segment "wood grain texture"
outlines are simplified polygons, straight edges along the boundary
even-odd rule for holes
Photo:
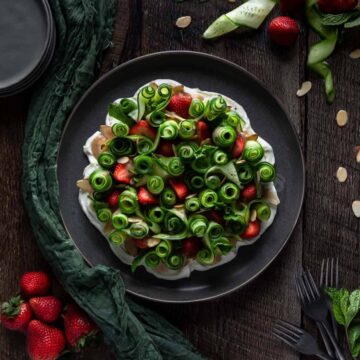
[[[299,42],[294,48],[285,50],[270,44],[263,29],[242,34],[232,34],[218,41],[206,42],[201,39],[202,32],[214,18],[236,6],[224,0],[210,0],[205,3],[189,0],[179,4],[171,0],[162,1],[146,0],[119,0],[117,20],[113,38],[113,46],[105,54],[100,74],[104,74],[120,63],[147,53],[168,50],[187,50],[200,51],[223,57],[240,65],[255,75],[268,86],[272,93],[282,101],[297,129],[306,156],[307,174],[306,200],[301,218],[289,242],[279,257],[258,279],[244,289],[216,301],[190,305],[160,305],[142,301],[145,305],[157,310],[185,332],[190,341],[209,359],[276,360],[294,360],[300,357],[274,339],[269,333],[274,319],[283,318],[299,324],[303,322],[313,332],[313,327],[302,318],[293,287],[293,275],[301,265],[307,266],[318,275],[322,257],[336,255],[341,257],[342,272],[341,277],[346,286],[355,287],[359,285],[360,264],[359,259],[359,220],[351,213],[351,202],[360,196],[360,166],[355,161],[353,147],[360,144],[360,113],[358,92],[360,80],[360,62],[349,59],[348,54],[353,48],[360,47],[360,38],[358,33],[350,40],[345,41],[330,60],[335,73],[337,95],[334,105],[329,106],[325,103],[321,81],[306,72],[305,63],[308,41],[313,42],[314,37],[303,30]],[[23,271],[47,267],[37,248],[22,204],[20,191],[21,149],[26,112],[31,91],[8,99],[0,99],[0,137],[4,146],[0,153],[1,164],[8,164],[6,169],[2,167],[0,182],[2,189],[0,214],[1,218],[0,295],[4,300],[16,291],[16,282]],[[24,351],[24,339],[17,335],[0,330],[0,360],[14,359],[19,360],[26,359]],[[113,359],[112,355],[103,344],[99,349],[89,349],[75,358],[81,359]],[[307,98],[298,99],[295,94],[300,84],[309,77],[315,85]],[[349,112],[350,120],[345,128],[339,129],[334,121],[337,110],[342,108]],[[349,180],[343,184],[338,183],[334,175],[338,166],[345,166],[349,173]],[[177,18],[186,15],[192,16],[192,24],[183,31],[173,26]]]

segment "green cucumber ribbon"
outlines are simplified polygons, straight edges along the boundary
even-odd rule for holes
[[[131,237],[135,238],[136,239],[142,239],[149,235],[149,229],[150,231],[148,224],[143,220],[139,218],[129,218],[128,220],[131,224],[129,228],[122,230]]]
[[[229,240],[225,237],[221,237],[220,239],[215,240],[211,243],[214,253],[221,255],[227,255],[230,251],[234,249],[234,245],[231,244]]]
[[[104,192],[111,189],[113,183],[112,178],[109,171],[101,169],[97,169],[90,174],[89,178],[89,182],[94,191],[99,192]]]
[[[224,151],[219,149],[220,150],[216,150],[213,154],[213,163],[216,165],[226,165],[224,164],[228,163],[228,156]]]
[[[243,203],[238,204],[234,204],[225,212],[224,219],[226,222],[226,230],[228,234],[234,235],[238,235],[242,233],[245,229],[249,222],[250,218],[250,207]]]
[[[316,6],[318,0],[306,0],[306,14],[307,20],[312,29],[319,34],[322,40],[312,45],[310,48],[307,61],[307,67],[311,70],[319,75],[324,81],[326,97],[329,103],[333,102],[335,95],[332,73],[329,64],[325,61],[333,52],[336,46],[338,38],[338,29],[328,26],[322,25],[322,18]]]
[[[229,111],[225,113],[226,117],[224,121],[224,123],[229,125],[233,127],[239,132],[241,132],[245,124],[245,120],[242,118],[240,116],[236,111]]]
[[[119,210],[118,210],[114,212],[112,216],[112,223],[113,227],[117,230],[121,230],[125,229],[128,225],[129,224],[128,217]]]
[[[223,236],[224,232],[224,228],[219,224],[217,222],[211,221],[208,226],[206,232],[206,237],[211,241],[209,242],[220,239]]]
[[[227,108],[227,104],[224,98],[220,95],[208,100],[206,108],[206,117],[209,121],[213,121],[214,120],[226,111]]]
[[[152,269],[154,269],[160,265],[161,260],[157,253],[153,250],[145,254],[144,258],[144,262],[146,266]]]
[[[179,127],[179,136],[184,139],[189,139],[195,136],[196,132],[196,124],[195,120],[184,120],[180,122]]]
[[[172,94],[172,86],[168,84],[164,83],[163,83],[158,86],[155,95],[151,100],[150,106],[153,112],[154,111],[159,111],[165,109],[168,104],[171,98]]]
[[[213,130],[212,138],[214,142],[217,146],[227,148],[231,146],[235,142],[237,135],[237,134],[235,130],[232,126],[228,125],[226,126],[223,125],[216,127],[214,131]]]
[[[137,109],[129,114],[133,119],[138,121],[142,119],[145,113],[146,109],[146,108],[154,97],[156,93],[156,89],[154,88],[152,84],[149,84],[140,89],[137,96]]]
[[[256,210],[257,218],[261,221],[268,221],[271,215],[271,211],[270,206],[266,202],[259,200],[255,200],[249,204],[249,207]]]
[[[148,177],[146,182],[147,188],[151,193],[156,195],[160,194],[163,190],[165,185],[163,178],[157,175],[153,175]]]
[[[158,157],[157,158],[157,162],[166,172],[172,176],[176,176],[175,177],[180,175],[184,172],[185,168],[180,158],[178,157],[168,157],[160,156]]]
[[[158,132],[161,138],[165,139],[166,140],[173,140],[178,137],[179,131],[179,127],[178,123],[174,120],[166,120],[166,121],[162,123],[159,127]]]
[[[161,207],[157,206],[147,210],[146,215],[147,218],[151,221],[155,223],[162,223],[163,220],[165,216],[165,212]]]
[[[275,166],[267,162],[261,162],[256,165],[256,170],[257,170],[259,174],[260,182],[265,183],[272,182],[276,177],[276,171]]]
[[[202,118],[204,116],[206,107],[204,103],[199,99],[193,98],[189,108],[189,114],[194,120],[198,120]]]
[[[98,210],[96,212],[98,220],[104,223],[106,223],[111,220],[112,216],[112,213],[110,209],[108,208],[102,208]]]
[[[154,159],[151,157],[147,155],[137,155],[133,160],[134,167],[133,170],[134,170],[136,174],[140,174],[143,175],[148,174],[152,172],[154,167]]]
[[[137,109],[137,105],[135,101],[132,99],[128,98],[124,98],[117,102],[116,102],[109,104],[108,111],[109,116],[110,116],[122,122],[128,126],[131,126],[134,122],[130,115],[130,113],[131,113]]]
[[[156,110],[146,116],[147,119],[150,125],[154,127],[158,127],[163,123],[165,122],[166,118],[165,113],[162,111],[160,110]]]
[[[217,146],[207,145],[202,145],[202,146],[198,148],[195,152],[195,158],[191,163],[191,168],[197,172],[204,173],[208,170],[211,165],[211,161],[213,153],[217,150]]]
[[[242,184],[246,184],[250,182],[254,179],[255,175],[255,171],[253,167],[248,163],[239,163],[241,164],[236,164],[237,171],[239,179]]]
[[[185,200],[185,209],[190,212],[195,212],[199,210],[200,208],[200,202],[199,198],[195,197],[192,197]]]
[[[236,168],[233,162],[230,162],[225,165],[217,165],[212,167],[208,169],[205,175],[205,179],[214,174],[221,174],[240,188],[242,188],[238,175]]]
[[[153,237],[163,240],[180,240],[184,239],[188,237],[188,220],[185,213],[185,209],[179,209],[173,208],[168,210],[166,214],[163,222],[166,233],[162,233],[154,235]]]
[[[210,189],[205,189],[199,194],[199,198],[201,206],[206,209],[214,208],[218,201],[218,196],[216,192]]]
[[[113,155],[117,158],[128,155],[131,155],[135,153],[135,147],[133,142],[130,138],[126,137],[115,137],[110,141],[108,145],[109,149]]]
[[[169,188],[165,188],[161,194],[160,198],[161,204],[165,207],[171,207],[175,205],[177,200],[176,195],[173,189]]]
[[[192,161],[195,156],[195,153],[198,148],[198,147],[195,143],[191,142],[183,142],[176,146],[176,152],[180,159],[184,162],[188,162]]]
[[[202,237],[205,235],[208,225],[208,220],[205,216],[198,214],[194,214],[189,217],[189,228],[192,234],[197,237]]]
[[[112,133],[117,137],[124,137],[128,135],[129,131],[129,127],[126,123],[122,121],[118,121],[112,125]]]
[[[239,198],[240,194],[240,189],[234,183],[228,182],[227,181],[220,189],[218,193],[220,200],[224,202],[225,203],[231,203]]]
[[[193,191],[197,191],[203,188],[205,184],[205,182],[203,176],[196,173],[197,172],[191,171],[186,171],[184,177],[185,175],[185,180],[184,178],[185,183],[190,190]]]
[[[254,140],[248,140],[245,145],[245,147],[242,155],[245,160],[250,162],[251,163],[255,163],[260,161],[264,155],[264,150],[262,146],[258,141]]]
[[[100,153],[97,160],[98,160],[99,165],[105,169],[110,169],[114,166],[116,162],[116,158],[111,152],[105,151],[101,153]]]
[[[156,246],[155,251],[156,253],[159,258],[165,258],[169,256],[172,250],[172,244],[170,241],[166,240],[163,240]]]
[[[108,238],[110,243],[114,245],[122,245],[125,241],[127,238],[127,234],[121,231],[118,231],[116,230],[110,233]]]
[[[216,190],[220,188],[222,182],[222,178],[221,178],[217,175],[213,174],[215,175],[211,175],[205,178],[205,184],[208,188],[212,190]]]
[[[183,267],[183,266],[185,262],[185,258],[183,255],[179,254],[173,254],[167,257],[168,258],[163,259],[163,264],[164,262],[165,266],[172,270],[177,270]]]
[[[132,214],[136,212],[138,208],[138,202],[136,190],[130,187],[129,187],[121,193],[119,197],[119,206],[121,211],[125,214]]]

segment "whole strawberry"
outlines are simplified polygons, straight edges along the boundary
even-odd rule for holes
[[[289,46],[295,43],[300,32],[300,28],[295,20],[289,17],[285,16],[280,16],[273,19],[270,23],[268,27],[268,33],[270,37],[273,42],[279,45],[285,46]]]
[[[45,295],[49,292],[51,285],[51,281],[50,276],[46,273],[42,271],[35,271],[31,272],[28,272],[23,275],[20,280],[20,288],[26,297],[41,296]]]
[[[98,331],[96,324],[92,321],[86,313],[73,303],[69,303],[65,311],[64,316],[64,320],[65,334],[68,344],[73,348],[78,349],[83,348],[87,341],[95,337]]]
[[[167,107],[168,110],[174,112],[181,117],[185,119],[189,117],[189,108],[192,101],[192,98],[190,94],[186,93],[177,93],[171,97],[170,101]]]
[[[34,314],[36,318],[47,323],[51,323],[56,321],[60,317],[62,310],[62,303],[57,297],[53,296],[45,296],[41,297],[36,297],[29,299],[29,303]]]
[[[31,360],[54,360],[58,358],[64,349],[66,343],[65,338],[63,332],[59,329],[53,326],[48,325],[38,320],[32,320],[28,326],[27,337],[27,352]]]
[[[358,0],[318,0],[318,5],[321,11],[325,13],[329,13],[336,14],[341,13],[348,12],[352,10],[357,6],[358,2]]]
[[[25,332],[27,329],[29,323],[32,318],[33,314],[30,306],[26,301],[21,300],[20,295],[10,299],[9,301],[2,304],[1,321],[4,327],[9,330]]]

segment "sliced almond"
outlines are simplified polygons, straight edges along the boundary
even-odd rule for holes
[[[357,163],[360,163],[360,146],[356,146],[355,148],[356,160]]]
[[[257,216],[257,213],[255,209],[254,208],[251,212],[250,217],[250,219],[252,222],[256,220]]]
[[[177,85],[172,88],[172,93],[175,94],[179,93],[184,92],[184,86],[182,85]]]
[[[299,97],[301,97],[305,95],[310,91],[312,87],[312,83],[310,81],[306,81],[304,82],[303,82],[300,88],[299,90],[298,88],[296,95]]]
[[[150,238],[146,240],[147,246],[151,248],[154,247],[159,244],[161,240],[159,239],[154,238]]]
[[[122,164],[127,164],[130,160],[130,158],[126,156],[122,157],[117,160],[117,163]]]
[[[165,114],[167,118],[175,120],[183,121],[185,119],[181,117],[174,112],[171,112],[167,110],[165,110]]]
[[[336,121],[339,127],[341,127],[345,126],[348,121],[348,113],[344,110],[339,110],[336,116]]]
[[[236,161],[236,165],[238,165],[246,163],[246,160],[242,159]]]
[[[111,232],[115,230],[113,226],[112,227],[112,222],[110,221],[106,223],[104,227],[104,231],[106,234],[110,234]]]
[[[183,29],[188,27],[190,24],[192,20],[193,19],[189,16],[182,16],[177,19],[175,25],[179,28]]]
[[[359,59],[360,57],[360,49],[356,49],[352,51],[349,55],[351,59]]]
[[[100,125],[100,131],[103,136],[108,139],[111,139],[115,137],[115,136],[112,131],[112,128],[110,126],[104,125]]]
[[[91,193],[93,192],[93,190],[90,184],[88,179],[81,179],[76,182],[77,187],[82,190],[86,192]]]
[[[270,204],[276,206],[280,204],[280,200],[276,192],[272,191],[269,189],[264,189],[263,198]]]
[[[258,134],[250,134],[252,135],[247,135],[246,138],[246,140],[251,140],[256,141],[258,138]]]
[[[339,167],[336,173],[336,176],[339,182],[344,182],[346,181],[348,176],[346,168],[343,167]]]
[[[352,209],[354,213],[357,218],[360,218],[360,200],[357,200],[353,201],[352,205]]]
[[[105,136],[101,135],[99,135],[92,141],[91,146],[91,150],[93,155],[97,158],[98,156],[103,150],[107,141],[107,139]]]

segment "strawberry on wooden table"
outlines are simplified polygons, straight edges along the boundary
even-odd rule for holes
[[[45,322],[50,323],[54,322],[59,319],[62,311],[62,303],[57,297],[53,296],[44,296],[42,297],[36,297],[29,299],[29,303],[34,314],[36,318],[40,320]]]
[[[139,204],[142,205],[146,206],[153,205],[157,204],[157,198],[152,194],[148,191],[146,187],[140,187],[137,194]]]
[[[268,33],[272,41],[279,45],[285,46],[289,46],[295,43],[300,32],[300,28],[295,20],[287,16],[280,16],[273,19],[270,23],[268,27]]]
[[[174,112],[181,117],[185,119],[189,117],[189,108],[191,104],[192,100],[192,98],[190,94],[183,92],[176,94],[172,96],[169,103],[167,107],[168,110]]]
[[[21,300],[20,295],[12,298],[7,302],[2,303],[1,322],[6,329],[16,331],[25,332],[28,326],[28,325],[32,318],[33,314],[30,306],[26,301]]]
[[[325,13],[329,13],[336,14],[348,12],[352,10],[357,6],[358,2],[358,0],[318,0],[318,5],[321,11]]]
[[[49,291],[51,286],[51,281],[50,276],[46,273],[42,271],[34,271],[23,274],[20,280],[20,288],[25,296],[29,297],[46,295]]]
[[[27,337],[27,352],[31,360],[56,360],[60,355],[64,349],[66,343],[65,338],[63,332],[59,329],[53,326],[48,325],[38,320],[32,320],[28,326]]]
[[[244,239],[250,239],[255,237],[259,235],[260,233],[261,225],[259,220],[255,220],[255,221],[250,222],[246,229],[245,230],[240,236]]]
[[[247,185],[241,190],[240,195],[241,200],[245,202],[249,202],[257,197],[257,189],[255,184],[252,183]]]
[[[123,164],[120,163],[116,164],[113,174],[113,178],[118,182],[128,184],[132,183],[131,182],[131,174],[129,171],[127,164]]]
[[[180,202],[183,202],[188,194],[189,192],[189,191],[183,180],[179,179],[170,179],[169,182],[177,197]]]
[[[115,208],[118,207],[119,195],[120,197],[121,191],[117,190],[114,190],[107,198],[107,202],[111,208]]]
[[[73,348],[79,349],[85,346],[86,342],[94,338],[98,332],[98,328],[95,323],[91,320],[87,314],[76,305],[73,303],[69,303],[65,311],[64,316],[64,321],[65,333],[66,339],[69,345]]]
[[[199,120],[197,123],[197,135],[200,142],[211,137],[211,133],[207,124],[205,121]]]
[[[140,120],[133,126],[131,128],[129,132],[129,135],[138,135],[145,136],[151,139],[152,140],[154,140],[156,137],[157,132],[155,128],[154,128],[145,120]]]
[[[245,137],[240,134],[238,134],[232,149],[232,153],[231,154],[233,158],[239,158],[241,155],[244,149],[246,140],[245,141]]]

